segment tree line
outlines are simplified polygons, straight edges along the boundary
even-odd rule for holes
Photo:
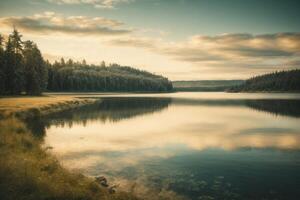
[[[144,71],[125,66],[121,66],[117,64],[111,64],[107,65],[103,61],[101,65],[88,65],[84,60],[81,62],[75,62],[70,59],[66,61],[62,58],[60,62],[56,61],[52,65],[48,63],[49,67],[49,73],[48,90],[53,91],[104,91],[153,91],[157,91],[161,92],[173,90],[172,83],[167,78]]]
[[[300,69],[293,69],[295,70],[282,71],[278,71],[271,73],[263,75],[253,77],[247,80],[241,85],[233,87],[228,91],[234,92],[251,91],[283,91],[299,92],[300,90]]]
[[[40,51],[35,43],[31,41],[21,41],[22,36],[15,28],[12,33],[8,37],[7,42],[4,41],[4,37],[0,34],[0,94],[5,95],[18,95],[24,92],[30,95],[37,95],[46,89],[47,83],[47,69],[45,63],[43,59]]]
[[[47,90],[56,92],[69,91],[156,91],[161,92],[173,90],[172,84],[167,78],[127,66],[121,66],[117,64],[112,64],[106,65],[104,61],[99,65],[88,65],[85,60],[78,62],[71,59],[65,61],[63,58],[59,61],[55,61],[53,64],[44,60],[40,51],[35,43],[31,41],[22,41],[22,36],[15,28],[6,41],[4,41],[4,37],[0,34],[0,95],[17,95],[24,93],[31,95],[38,95]]]

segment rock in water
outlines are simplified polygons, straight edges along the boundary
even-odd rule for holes
[[[109,186],[107,180],[104,176],[98,176],[100,177],[96,177],[96,182],[105,187],[108,187]]]
[[[109,187],[109,192],[110,194],[114,194],[116,191],[117,186],[116,185],[112,185],[114,186]]]

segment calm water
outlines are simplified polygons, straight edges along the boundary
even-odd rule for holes
[[[52,150],[66,167],[80,171],[89,176],[105,175],[111,182],[119,184],[120,189],[130,190],[149,199],[178,199],[182,198],[193,199],[300,199],[300,96],[296,94],[237,94],[215,93],[174,93],[176,94],[144,95],[100,95],[103,99],[102,104],[97,104],[50,116],[45,119],[36,120],[30,127],[42,135],[45,130],[44,142],[46,146],[52,146]]]

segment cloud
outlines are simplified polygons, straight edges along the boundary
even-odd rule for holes
[[[132,30],[119,28],[124,24],[120,22],[115,20],[98,17],[74,16],[65,17],[65,16],[51,12],[44,12],[44,13],[31,16],[23,17],[18,17],[14,16],[8,17],[4,17],[0,18],[0,26],[10,27],[15,26],[22,31],[31,32],[40,34],[51,33],[57,33],[83,35],[94,35],[99,36],[110,35],[122,35],[129,34]]]
[[[247,70],[247,68],[252,69],[261,70],[261,72],[269,71],[288,64],[297,64],[300,57],[300,33],[281,33],[258,35],[244,33],[238,34],[226,34],[211,36],[196,35],[191,37],[184,41],[178,42],[165,42],[161,40],[150,38],[142,38],[138,36],[129,35],[127,38],[117,38],[110,41],[110,44],[121,46],[129,46],[141,48],[145,48],[151,51],[161,54],[170,56],[177,60],[191,63],[202,68],[218,69],[223,68],[231,72],[235,70]]]
[[[115,8],[116,5],[122,3],[128,3],[134,1],[132,0],[48,0],[48,2],[53,3],[60,5],[67,4],[81,4],[92,5],[96,8],[111,9]]]
[[[300,33],[279,33],[277,34],[262,35],[240,34],[226,34],[215,36],[205,36],[197,35],[190,38],[187,41],[174,43],[163,43],[157,44],[158,40],[156,40],[149,38],[148,39],[137,37],[125,38],[112,40],[111,43],[117,45],[126,46],[142,47],[151,49],[155,46],[157,46],[156,50],[163,53],[173,55],[182,59],[183,60],[189,60],[193,62],[212,60],[226,60],[233,58],[274,57],[288,57],[298,55],[300,51]]]
[[[299,58],[295,60],[291,60],[286,63],[285,64],[285,65],[289,65],[295,67],[300,67],[300,58]]]
[[[121,46],[128,47],[126,46],[133,47],[137,47],[142,48],[155,50],[159,49],[159,45],[161,41],[153,39],[140,37],[134,37],[130,36],[128,37],[118,38],[108,41],[108,43],[117,46]]]
[[[217,55],[221,57],[225,60],[235,59],[239,58],[240,59],[259,58],[272,57],[274,58],[279,57],[289,57],[298,54],[300,50],[300,33],[281,33],[277,34],[262,35],[242,34],[226,34],[215,36],[193,36],[177,53],[182,54],[179,52],[185,52],[187,51],[191,53],[195,50],[194,53],[200,50],[208,52],[211,54]]]
[[[10,30],[14,24],[19,30],[25,34],[30,33],[37,35],[56,35],[59,33],[68,36],[89,36],[101,38],[101,43],[95,43],[95,38],[87,38],[92,40],[95,45],[102,45],[115,50],[120,47],[131,47],[138,51],[141,49],[158,55],[168,61],[167,66],[171,72],[172,62],[177,66],[181,65],[189,68],[188,71],[191,73],[217,77],[217,74],[223,74],[236,78],[247,77],[280,69],[287,69],[300,67],[300,33],[296,32],[292,33],[278,33],[257,35],[246,33],[223,34],[214,36],[200,35],[196,35],[189,37],[184,40],[171,42],[166,40],[163,31],[127,28],[124,23],[119,21],[100,17],[74,16],[66,16],[52,12],[43,12],[45,13],[22,17],[16,16],[0,17],[0,25],[1,29],[9,28]],[[95,0],[67,0],[60,0],[66,3],[79,3],[84,2],[88,3],[99,2]],[[150,61],[145,61],[144,65],[157,65],[158,61],[154,64]],[[187,70],[183,69],[182,74]],[[118,52],[123,51],[119,48]],[[175,70],[179,71],[179,67]]]

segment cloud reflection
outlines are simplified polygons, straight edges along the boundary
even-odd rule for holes
[[[257,148],[261,149],[270,148],[284,150],[300,150],[300,127],[297,119],[270,115],[262,112],[255,111],[243,106],[225,105],[227,106],[217,105],[210,106],[204,105],[196,105],[181,104],[177,102],[164,111],[150,114],[115,122],[91,121],[85,126],[79,123],[75,124],[70,128],[59,126],[51,126],[47,131],[46,144],[54,147],[53,151],[60,156],[67,165],[81,168],[81,164],[85,163],[82,168],[92,167],[100,163],[105,163],[108,167],[119,166],[121,167],[134,165],[144,159],[157,157],[164,158],[172,157],[187,151],[200,151],[212,148],[221,149],[227,151],[232,151],[243,148]]]

